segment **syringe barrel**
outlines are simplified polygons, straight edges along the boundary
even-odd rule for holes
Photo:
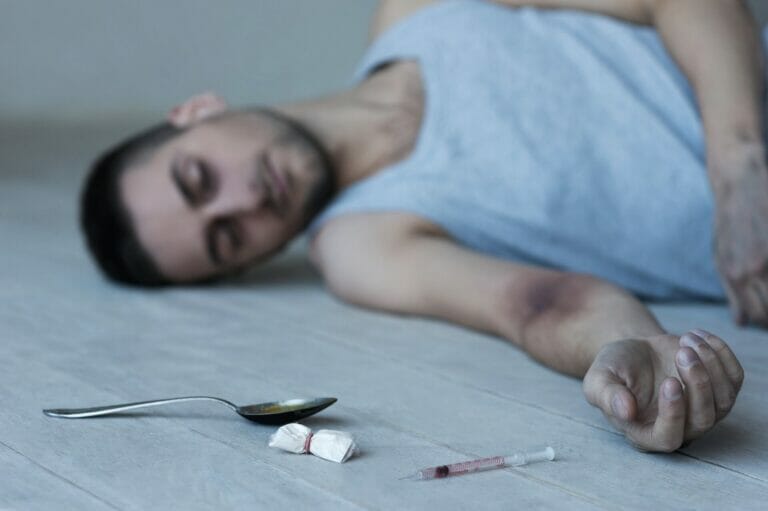
[[[425,468],[418,471],[410,476],[403,479],[422,480],[439,479],[451,476],[464,474],[508,466],[519,466],[540,461],[553,460],[555,457],[555,453],[552,447],[548,446],[542,449],[527,451],[521,451],[505,456],[498,456],[473,460],[451,464]]]
[[[486,458],[473,460],[440,466],[426,468],[419,471],[417,478],[422,480],[435,479],[464,474],[490,469],[503,467],[505,464],[505,457],[497,456]]]
[[[504,456],[505,465],[512,466],[520,466],[542,461],[554,461],[555,455],[554,449],[550,446],[546,447],[541,449],[529,451],[520,451],[510,455]]]

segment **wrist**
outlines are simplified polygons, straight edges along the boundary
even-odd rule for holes
[[[697,95],[699,105],[704,137],[706,144],[708,156],[716,155],[721,152],[727,152],[731,149],[747,144],[763,142],[765,134],[764,118],[766,105],[762,95],[757,93],[751,94],[744,92],[740,101],[730,95],[718,98],[717,103],[711,98],[707,104],[703,92]]]
[[[766,146],[761,136],[757,138],[749,136],[741,138],[730,143],[720,145],[709,151],[708,160],[708,174],[717,203],[731,198],[733,190],[738,189],[737,185],[757,173],[764,172],[766,168]]]
[[[590,309],[595,312],[595,317],[586,318],[588,323],[583,323],[579,329],[569,326],[569,330],[584,331],[579,348],[574,354],[573,358],[579,368],[573,373],[582,378],[594,362],[598,354],[608,345],[617,342],[663,337],[667,333],[648,308],[632,294],[620,288],[610,285],[602,285],[603,291],[596,295],[590,305]]]

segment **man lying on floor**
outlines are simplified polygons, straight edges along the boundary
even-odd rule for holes
[[[716,335],[696,329],[680,337],[668,334],[639,299],[728,299],[737,322],[767,323],[768,177],[764,156],[762,46],[753,20],[742,0],[460,0],[443,2],[390,0],[382,2],[374,22],[376,39],[359,68],[357,86],[332,96],[284,106],[230,110],[214,94],[201,95],[174,109],[167,122],[122,143],[97,161],[83,193],[82,223],[93,255],[107,275],[121,282],[150,286],[198,282],[234,273],[272,256],[304,230],[311,239],[310,256],[333,292],[349,302],[384,311],[432,316],[504,337],[550,368],[582,378],[585,395],[639,449],[669,452],[707,432],[732,409],[744,372],[729,346]]]

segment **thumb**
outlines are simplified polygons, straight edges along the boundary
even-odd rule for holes
[[[612,373],[604,370],[600,370],[589,376],[589,382],[585,377],[584,390],[589,402],[603,411],[607,415],[622,421],[632,421],[637,415],[637,406],[635,397],[622,380]]]

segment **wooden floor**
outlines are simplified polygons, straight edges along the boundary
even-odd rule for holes
[[[725,307],[689,304],[652,307],[669,329],[678,332],[697,326],[717,332],[731,342],[747,371],[745,385],[732,414],[707,437],[672,455],[650,455],[634,451],[583,398],[579,382],[539,366],[506,342],[436,322],[373,313],[342,305],[329,295],[303,260],[300,244],[278,261],[239,282],[210,288],[147,292],[124,289],[107,284],[95,272],[85,254],[77,231],[75,202],[83,169],[98,148],[125,131],[112,126],[28,125],[0,129],[0,510],[71,509],[528,509],[767,509],[768,493],[768,334],[730,325]],[[85,406],[191,394],[218,395],[240,404],[304,396],[337,396],[339,403],[303,423],[312,428],[333,428],[354,433],[362,453],[343,465],[266,448],[274,428],[250,423],[217,404],[183,404],[139,414],[88,420],[60,420],[43,417],[42,408]],[[556,447],[557,461],[433,482],[399,481],[400,477],[420,467],[507,452],[544,444]]]

